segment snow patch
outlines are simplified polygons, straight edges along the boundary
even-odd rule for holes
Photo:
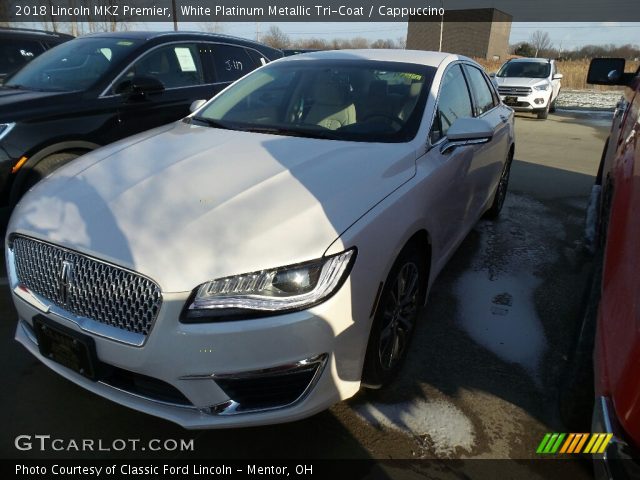
[[[474,341],[493,352],[504,361],[520,364],[528,371],[534,380],[539,381],[537,373],[540,360],[546,346],[545,338],[541,323],[536,314],[532,294],[541,282],[532,275],[525,274],[513,275],[502,275],[490,281],[484,271],[465,273],[457,283],[455,293],[459,300],[459,323]]]
[[[618,91],[574,90],[561,90],[557,100],[557,106],[563,109],[572,107],[582,109],[589,108],[614,110],[615,106],[622,96],[622,92]]]
[[[475,442],[475,435],[472,423],[461,410],[451,403],[440,399],[430,401],[422,399],[391,404],[375,403],[366,403],[356,407],[356,412],[367,421],[376,426],[394,429],[417,436],[429,436],[433,444],[433,450],[439,456],[445,456],[453,454],[458,447],[470,452]]]
[[[504,361],[521,365],[539,387],[542,383],[539,374],[540,363],[547,347],[543,326],[535,308],[534,295],[542,280],[539,274],[545,267],[558,259],[558,252],[548,239],[563,241],[567,236],[562,222],[554,218],[543,204],[528,197],[510,192],[506,200],[502,217],[498,222],[483,221],[476,228],[480,235],[480,250],[473,258],[471,268],[459,277],[454,287],[458,308],[457,322],[472,339]]]

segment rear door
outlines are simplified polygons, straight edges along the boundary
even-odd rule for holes
[[[255,55],[250,55],[248,50],[242,46],[220,43],[210,44],[209,54],[215,76],[215,94],[233,82],[239,79],[257,68],[262,63],[257,63]]]

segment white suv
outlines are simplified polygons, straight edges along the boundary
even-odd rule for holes
[[[493,77],[498,88],[500,96],[504,103],[517,111],[536,113],[539,119],[546,119],[549,112],[555,111],[555,104],[560,92],[562,75],[557,70],[555,61],[550,59],[530,58],[520,58],[507,61]]]

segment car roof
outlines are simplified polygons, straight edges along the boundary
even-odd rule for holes
[[[149,40],[160,38],[164,38],[168,41],[177,40],[201,39],[218,40],[218,41],[225,40],[245,45],[258,45],[264,48],[272,48],[263,44],[247,39],[223,34],[193,31],[119,31],[117,32],[101,32],[84,35],[83,37],[113,37],[126,39]]]
[[[522,62],[533,63],[531,62],[538,63],[548,63],[554,60],[550,59],[544,58],[515,58],[517,59],[513,59],[509,60],[509,63],[518,63]]]
[[[463,56],[442,52],[415,50],[383,49],[370,49],[354,50],[346,49],[344,50],[331,50],[303,53],[296,55],[283,58],[279,62],[297,61],[318,59],[327,60],[369,60],[391,62],[413,63],[436,67],[449,58],[450,60],[461,59],[471,61],[471,59]]]
[[[6,35],[19,37],[23,37],[63,39],[70,39],[75,38],[71,35],[63,33],[32,29],[21,28],[11,27],[7,28],[3,27],[0,27],[0,35]]]

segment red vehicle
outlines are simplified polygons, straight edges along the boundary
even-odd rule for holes
[[[594,192],[600,195],[592,195],[592,212],[598,212],[593,218],[593,244],[595,248],[598,268],[602,272],[598,279],[594,297],[599,299],[594,308],[595,327],[594,354],[595,400],[591,431],[613,433],[613,439],[603,456],[595,462],[597,478],[640,478],[640,69],[634,73],[624,73],[625,63],[623,59],[601,58],[591,61],[587,82],[591,84],[608,85],[623,85],[627,87],[615,111],[611,132],[605,146]]]

